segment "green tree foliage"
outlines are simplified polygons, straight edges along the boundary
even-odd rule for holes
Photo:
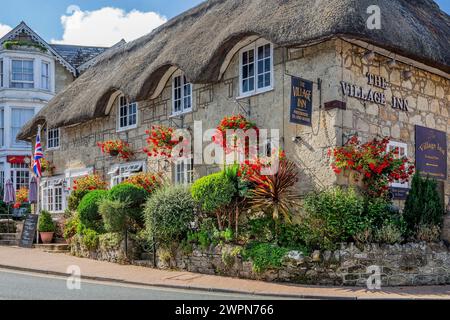
[[[123,203],[126,202],[129,204],[129,214],[134,220],[138,225],[143,226],[144,224],[143,210],[143,206],[149,195],[150,194],[141,187],[130,184],[120,184],[113,187],[109,192],[109,199],[113,200],[117,200]]]
[[[106,231],[111,233],[120,232],[124,232],[127,230],[129,221],[129,212],[130,202],[128,201],[114,200],[107,198],[100,200],[99,207],[99,212],[103,218],[104,226]]]
[[[236,192],[236,189],[231,180],[222,172],[212,174],[199,179],[192,185],[192,196],[200,205],[203,211],[209,213],[213,213],[231,203]]]
[[[437,181],[428,178],[424,178],[417,172],[413,178],[411,188],[405,204],[403,215],[407,225],[408,231],[410,234],[414,234],[420,226],[441,226],[444,213],[444,209],[442,200],[437,190]]]
[[[70,211],[76,211],[81,200],[89,191],[85,190],[74,190],[70,195],[68,201],[68,207]]]

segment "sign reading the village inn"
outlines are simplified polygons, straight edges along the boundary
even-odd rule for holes
[[[415,126],[416,152],[416,166],[418,171],[435,179],[442,180],[447,180],[447,137],[446,132],[444,132],[420,126]]]
[[[291,94],[291,100],[290,121],[293,123],[310,126],[312,126],[312,102],[313,86],[313,82],[309,81],[296,77],[292,77],[292,81],[291,86],[292,89]]]
[[[368,85],[379,89],[367,88],[369,89],[365,88],[352,84],[342,81],[341,82],[342,91],[345,96],[351,97],[359,99],[363,101],[374,103],[384,106],[388,104],[384,90],[388,88],[389,82],[383,77],[368,73],[367,72],[366,76],[368,80]],[[392,108],[407,112],[409,107],[408,100],[401,98],[395,97],[393,96],[390,104]],[[379,90],[380,89],[384,91]]]

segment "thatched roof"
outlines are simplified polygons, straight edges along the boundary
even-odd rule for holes
[[[189,80],[195,83],[213,83],[218,81],[221,65],[227,52],[242,39],[250,35],[259,35],[279,45],[290,46],[305,44],[338,36],[347,36],[376,45],[442,70],[450,72],[450,18],[431,0],[224,0],[210,0],[174,18],[144,37],[104,53],[99,61],[58,95],[30,122],[26,124],[19,135],[21,139],[29,138],[35,134],[37,124],[47,122],[49,126],[62,127],[103,116],[108,99],[113,92],[120,90],[133,100],[142,100],[150,97],[163,74],[172,66],[177,66],[185,72]],[[382,30],[370,30],[366,28],[367,8],[375,3],[381,8],[382,20]]]

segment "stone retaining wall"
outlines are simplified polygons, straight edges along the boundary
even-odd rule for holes
[[[175,255],[170,261],[159,258],[158,268],[173,268],[207,274],[213,274],[259,280],[321,285],[366,286],[369,276],[368,267],[376,265],[381,273],[382,286],[410,286],[450,284],[450,250],[443,244],[409,243],[402,245],[368,245],[361,250],[353,244],[342,244],[340,250],[335,251],[315,252],[310,256],[303,256],[301,252],[291,251],[284,259],[282,267],[278,270],[270,270],[260,274],[255,273],[252,269],[252,263],[232,254],[234,247],[216,247],[204,252],[196,248],[192,253],[187,255],[179,251]]]

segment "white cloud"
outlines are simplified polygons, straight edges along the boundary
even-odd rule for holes
[[[154,12],[142,12],[137,10],[133,10],[128,13],[121,9],[110,7],[106,7],[93,11],[82,11],[78,6],[72,5],[67,8],[67,15],[61,16],[61,20],[64,30],[63,39],[59,40],[53,39],[50,42],[58,44],[66,44],[100,46],[111,46],[123,39],[130,41],[138,38],[150,32],[168,20],[166,18]]]
[[[8,32],[12,30],[12,28],[10,26],[6,25],[0,23],[0,37],[2,37],[8,33]]]

